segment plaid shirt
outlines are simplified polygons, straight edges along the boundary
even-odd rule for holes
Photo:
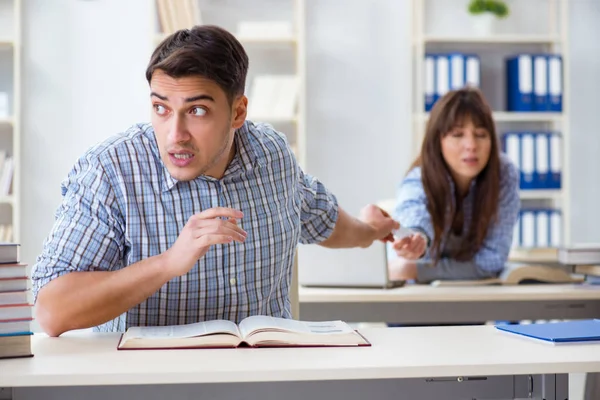
[[[176,182],[162,163],[151,124],[138,125],[91,148],[75,165],[62,185],[63,201],[56,213],[55,224],[32,271],[34,297],[47,282],[73,271],[113,271],[164,252],[171,247],[189,218],[200,211],[219,206],[240,209],[245,215],[238,223],[248,234],[246,242],[212,246],[187,274],[170,280],[146,300],[114,320],[96,327],[95,331],[122,331],[132,325],[175,325],[215,319],[226,319],[237,322],[250,315],[267,315],[291,318],[289,291],[297,243],[319,243],[330,235],[337,219],[337,199],[318,180],[304,173],[299,166],[284,136],[265,124],[255,124],[248,121],[235,133],[236,155],[220,180],[204,176],[186,182]]]
[[[418,273],[418,281],[429,281],[437,279],[475,279],[496,276],[503,270],[508,257],[520,208],[519,185],[519,174],[517,169],[505,154],[500,153],[500,190],[498,207],[498,221],[490,227],[482,246],[471,261],[463,262],[446,257],[454,247],[460,245],[462,237],[452,235],[448,232],[441,245],[443,259],[434,268],[430,268],[431,260],[429,248],[417,265]],[[393,217],[404,227],[412,228],[425,234],[431,241],[433,238],[433,228],[430,215],[427,210],[427,198],[423,188],[421,177],[421,167],[416,167],[409,172],[399,186]],[[463,227],[463,237],[467,233],[471,222],[474,197],[474,189],[475,181],[473,181],[471,189],[463,201],[464,222]],[[388,259],[392,261],[397,256],[389,243],[387,249]],[[450,180],[453,199],[455,187],[452,180]]]

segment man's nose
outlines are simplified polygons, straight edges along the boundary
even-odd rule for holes
[[[185,123],[184,119],[176,116],[172,120],[172,124],[170,127],[169,137],[171,141],[175,143],[184,142],[189,140],[190,136],[189,132]]]

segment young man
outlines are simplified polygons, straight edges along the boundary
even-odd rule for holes
[[[303,173],[284,137],[269,126],[246,121],[247,99],[243,93],[249,60],[241,44],[228,32],[213,26],[199,26],[189,30],[181,30],[168,37],[154,52],[146,71],[153,111],[151,124],[138,124],[90,149],[80,158],[62,185],[63,201],[57,212],[55,224],[33,269],[33,290],[37,306],[37,319],[48,335],[57,336],[69,330],[92,327],[100,331],[121,331],[130,326],[182,324],[214,319],[240,320],[249,315],[260,314],[291,318],[289,294],[293,260],[298,243],[316,243],[329,248],[368,247],[376,240],[388,240],[398,224],[377,207],[370,205],[361,210],[361,219],[352,218],[338,206],[336,199],[317,179]]]

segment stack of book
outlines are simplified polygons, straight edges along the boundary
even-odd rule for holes
[[[0,359],[7,358],[28,357],[32,356],[31,341],[32,332],[31,325],[33,313],[30,297],[29,279],[27,275],[27,265],[20,262],[19,252],[20,246],[14,243],[0,243]]]

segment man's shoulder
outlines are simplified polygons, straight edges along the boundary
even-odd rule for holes
[[[155,157],[154,152],[158,152],[155,141],[151,124],[145,124],[141,123],[132,126],[122,132],[109,137],[89,147],[76,161],[66,179],[68,181],[77,176],[92,179],[96,176],[102,175],[109,180],[123,174],[123,171],[130,169],[130,166],[153,162]]]
[[[131,161],[138,165],[140,162],[149,161],[154,157],[153,153],[156,147],[152,126],[150,123],[142,123],[133,125],[124,131],[113,135],[89,147],[79,158],[76,163],[75,168],[76,169],[86,166],[109,168],[118,164],[122,165],[127,164]]]
[[[255,151],[257,156],[260,158],[266,157],[270,159],[274,157],[281,158],[281,157],[288,158],[292,155],[287,137],[282,133],[278,131],[270,124],[261,122],[246,121],[244,127],[247,139]]]
[[[153,145],[152,140],[153,132],[151,124],[146,124],[140,123],[132,126],[122,132],[113,135],[103,140],[88,148],[84,156],[101,159],[112,156],[118,153],[131,154],[131,150],[147,150],[151,149]]]

